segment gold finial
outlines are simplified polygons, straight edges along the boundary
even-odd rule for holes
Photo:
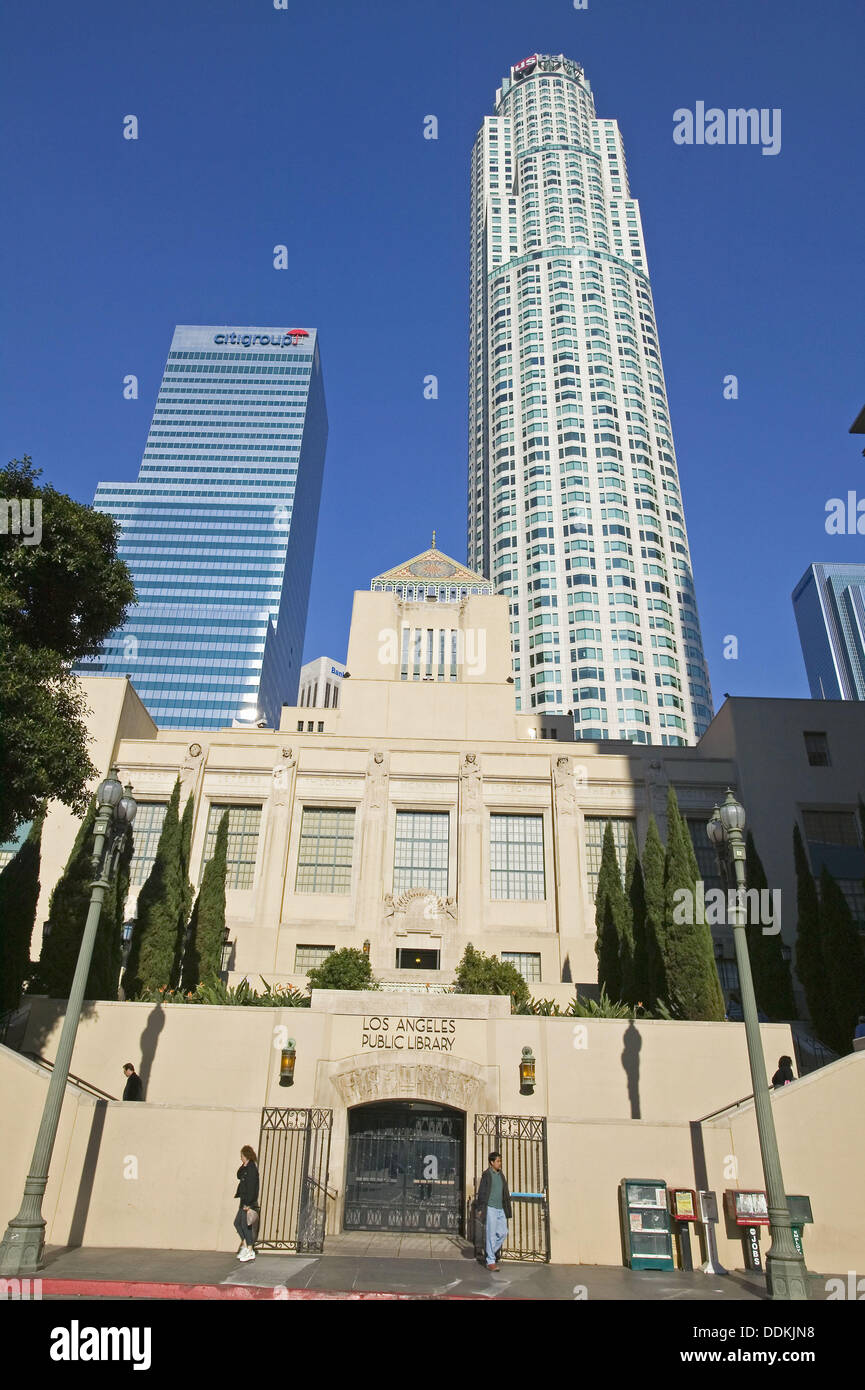
[[[432,548],[435,549],[436,547],[436,532],[437,531],[433,530],[432,535]]]

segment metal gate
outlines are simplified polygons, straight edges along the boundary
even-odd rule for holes
[[[548,1193],[547,1118],[478,1114],[475,1118],[475,1189],[488,1163],[489,1152],[498,1151],[502,1156],[502,1168],[511,1194],[513,1213],[501,1258],[507,1260],[550,1262],[550,1231]],[[483,1252],[483,1234],[475,1222],[474,1240],[477,1253]]]
[[[332,1110],[265,1108],[263,1112],[259,1152],[260,1182],[260,1224],[256,1245],[259,1250],[286,1250],[296,1252],[320,1253],[323,1249],[327,1216],[328,1176],[332,1120]]]
[[[462,1224],[465,1122],[463,1113],[427,1102],[383,1102],[361,1106],[350,1111],[344,1222],[345,1230],[373,1230],[459,1233]]]

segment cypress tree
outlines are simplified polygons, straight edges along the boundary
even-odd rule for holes
[[[815,882],[798,824],[794,824],[793,839],[797,887],[797,915],[796,970],[804,991],[808,1011],[816,1036],[829,1045],[829,1035],[833,1032],[832,1019],[833,1014],[830,988],[824,961],[821,938],[820,905]]]
[[[722,1021],[725,1015],[724,1002],[716,967],[711,933],[708,923],[696,921],[696,885],[700,878],[698,865],[688,829],[680,814],[673,786],[668,791],[667,814],[667,840],[664,873],[665,940],[663,946],[668,1005],[674,1017],[693,1020]],[[684,908],[676,903],[676,895],[684,889],[689,895]]]
[[[832,1008],[831,1033],[823,1039],[832,1049],[841,1055],[851,1052],[853,1035],[860,1013],[865,1011],[865,960],[860,938],[845,896],[835,879],[824,864],[820,879],[820,906],[821,942]]]
[[[763,931],[764,923],[758,921],[747,924],[746,933],[757,1005],[771,1021],[794,1020],[796,1013],[789,965],[783,956],[781,931],[769,933]],[[746,876],[748,888],[762,893],[768,890],[768,881],[750,830],[746,837]]]
[[[626,997],[626,1002],[648,1006],[651,996],[648,965],[648,945],[646,925],[646,903],[644,879],[635,837],[631,829],[629,835],[625,879],[626,908],[630,939],[631,964],[630,979],[630,994]]]
[[[39,893],[40,852],[43,816],[33,822],[27,835],[14,856],[0,872],[0,1012],[18,1008],[24,981],[30,972],[30,949]]]
[[[128,893],[131,861],[133,850],[133,833],[129,829],[125,836],[112,883],[107,894],[100,920],[94,952],[94,961],[89,984],[89,997],[96,999],[117,1000],[122,960],[123,932],[126,898]]]
[[[205,867],[198,896],[192,911],[183,963],[182,986],[184,992],[193,992],[200,983],[210,983],[219,976],[225,929],[225,893],[228,834],[228,813],[224,812],[220,821],[216,836],[213,856]]]
[[[178,813],[180,782],[178,777],[170,797],[158,844],[153,867],[139,894],[137,912],[123,984],[125,999],[132,999],[170,985],[176,951],[178,923],[182,913],[184,897],[181,879],[181,833]]]
[[[622,999],[622,949],[625,926],[625,903],[620,872],[611,823],[608,821],[605,828],[595,903],[596,942],[595,946],[598,957],[598,983],[612,1001]]]
[[[667,1000],[667,988],[664,964],[665,922],[664,909],[664,873],[665,853],[654,815],[650,815],[642,859],[643,885],[645,909],[645,938],[647,991],[642,1000],[653,1010],[658,1004]]]
[[[91,888],[94,875],[92,862],[93,834],[97,808],[93,797],[78,831],[63,873],[51,893],[47,923],[40,958],[33,977],[31,992],[45,994],[52,998],[67,999],[70,991],[90,904]],[[93,999],[90,987],[96,965],[95,949],[85,996]]]
[[[180,861],[181,905],[177,926],[177,932],[171,978],[171,987],[176,988],[181,980],[183,958],[186,945],[190,915],[194,898],[194,890],[189,880],[189,872],[194,811],[194,797],[190,796],[186,803],[180,825]]]

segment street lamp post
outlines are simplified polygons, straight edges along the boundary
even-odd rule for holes
[[[94,827],[93,870],[89,908],[58,1047],[20,1210],[8,1225],[0,1247],[0,1276],[28,1276],[38,1271],[43,1265],[45,1222],[42,1212],[42,1202],[47,1183],[50,1164],[99,922],[105,897],[117,865],[127,831],[134,819],[137,807],[129,785],[124,790],[113,768],[96,793],[98,809]]]
[[[729,884],[734,875],[736,891],[733,926],[734,941],[759,1140],[767,1198],[771,1243],[766,1255],[767,1287],[771,1298],[779,1300],[808,1300],[807,1271],[803,1257],[796,1249],[781,1167],[759,1024],[746,934],[745,813],[730,789],[721,809],[716,806],[707,827],[708,836],[716,851],[723,878]]]

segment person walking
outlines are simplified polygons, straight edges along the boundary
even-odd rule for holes
[[[255,1150],[246,1144],[241,1150],[241,1166],[237,1171],[238,1185],[235,1196],[239,1198],[240,1204],[234,1223],[235,1228],[241,1239],[241,1244],[237,1258],[245,1262],[255,1258],[254,1242],[256,1238],[259,1215],[258,1199],[259,1193],[259,1175]]]
[[[508,1234],[508,1222],[512,1215],[511,1198],[506,1178],[502,1171],[502,1160],[499,1151],[492,1151],[489,1156],[489,1165],[483,1174],[478,1186],[477,1198],[478,1214],[483,1224],[486,1267],[491,1273],[499,1270],[499,1256]]]
[[[143,1085],[140,1077],[136,1072],[133,1063],[128,1063],[123,1066],[124,1074],[127,1078],[122,1097],[123,1101],[143,1101]]]
[[[782,1055],[778,1061],[778,1068],[772,1078],[772,1085],[774,1089],[778,1089],[792,1082],[796,1079],[793,1072],[792,1065],[792,1059],[786,1055]]]

